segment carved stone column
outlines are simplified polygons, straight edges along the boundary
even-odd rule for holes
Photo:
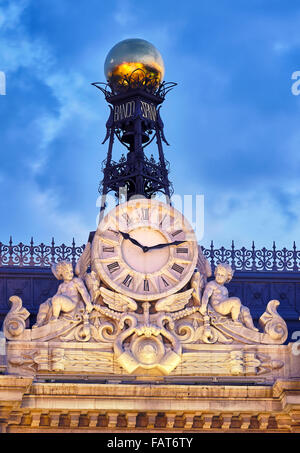
[[[70,412],[70,428],[77,428],[79,423],[80,411]]]
[[[155,423],[157,414],[156,412],[154,413],[149,413],[148,416],[148,423],[147,427],[151,429],[153,429],[155,427]]]
[[[278,428],[279,429],[291,430],[291,425],[292,419],[289,414],[277,414],[275,416]]]
[[[259,422],[259,428],[260,430],[264,430],[267,429],[270,414],[268,413],[262,413],[257,416],[257,418]]]
[[[240,429],[244,430],[248,429],[251,423],[251,421],[252,413],[243,413],[241,414],[242,422],[240,428]]]
[[[89,411],[88,416],[89,414],[89,427],[93,428],[97,426],[98,420],[98,411]]]
[[[212,419],[214,415],[214,413],[206,413],[208,414],[203,414],[201,417],[203,421],[203,424],[202,429],[210,429],[212,423]]]
[[[169,429],[174,427],[175,420],[176,414],[177,416],[176,412],[174,413],[168,413],[166,414],[167,418],[166,428]]]
[[[116,412],[109,412],[107,413],[108,419],[108,428],[115,428],[117,425],[118,413]]]
[[[41,411],[38,412],[34,411],[36,412],[32,412],[32,416],[31,425],[32,428],[37,428],[41,425],[40,424]]]
[[[188,413],[190,414],[185,414],[185,429],[191,429],[193,425],[194,419],[194,415],[196,414],[192,413],[193,414]]]
[[[232,418],[233,414],[231,413],[224,413],[226,414],[222,414],[222,430],[226,430],[230,428]]]
[[[136,425],[136,418],[138,414],[138,412],[131,412],[127,414],[127,427],[130,428],[134,429]]]
[[[50,426],[54,428],[57,428],[59,424],[60,411],[51,411],[50,414]]]

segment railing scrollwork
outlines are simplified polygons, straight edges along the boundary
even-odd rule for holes
[[[236,248],[233,240],[230,248],[221,247],[217,249],[212,241],[209,248],[202,247],[204,255],[210,262],[213,269],[218,263],[225,262],[229,263],[234,270],[239,271],[251,271],[296,272],[300,271],[300,250],[298,250],[294,241],[292,249],[283,248],[278,250],[274,242],[271,249],[263,248],[257,249],[253,241],[251,248]],[[69,260],[75,265],[85,246],[76,246],[74,238],[69,246],[64,244],[56,245],[53,238],[50,245],[42,243],[36,245],[32,238],[29,244],[13,244],[12,237],[7,244],[0,242],[0,267],[12,267],[16,266],[21,267],[48,267],[57,262],[63,260]]]

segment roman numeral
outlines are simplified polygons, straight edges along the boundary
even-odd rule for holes
[[[166,213],[159,223],[160,227],[161,227],[167,216],[167,215]]]
[[[172,235],[174,237],[181,233],[182,231],[183,230],[178,230],[174,232],[170,235]]]
[[[165,280],[163,276],[161,276],[161,278],[163,282],[165,287],[168,287],[169,285],[169,283]]]
[[[176,253],[179,254],[179,253],[183,253],[187,254],[188,252],[188,248],[182,247],[177,247],[176,249]]]
[[[123,282],[123,284],[127,287],[129,287],[133,280],[133,277],[132,276],[128,274],[125,278]]]
[[[185,268],[181,266],[176,263],[174,263],[172,267],[173,270],[181,274],[183,271],[184,269]]]
[[[103,252],[114,252],[114,247],[108,247],[104,246],[103,248]]]
[[[118,262],[114,262],[112,263],[111,263],[108,265],[107,266],[110,273],[112,273],[118,270],[119,269],[120,269],[119,263]]]
[[[149,282],[146,278],[144,281],[144,291],[149,291]]]
[[[149,220],[149,208],[143,208],[142,211],[142,216],[143,220]]]
[[[131,223],[131,220],[127,213],[123,213],[122,216],[125,221],[127,224]]]

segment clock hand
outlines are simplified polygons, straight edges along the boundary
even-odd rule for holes
[[[128,239],[135,245],[141,248],[142,248],[143,252],[145,253],[149,251],[149,250],[158,249],[164,248],[169,246],[182,244],[182,243],[186,242],[186,240],[182,241],[174,241],[170,243],[165,243],[159,244],[152,246],[144,246],[137,241],[137,240],[133,238],[127,233],[120,231],[119,231],[125,240]]]
[[[121,235],[122,235],[124,239],[128,239],[135,245],[143,249],[144,252],[145,247],[139,243],[136,239],[132,238],[129,234],[121,231],[119,231]]]
[[[154,245],[155,246],[144,247],[144,249],[147,249],[143,251],[145,252],[150,251],[148,250],[159,249],[164,248],[170,246],[182,244],[183,243],[188,241],[185,240],[183,241],[176,241],[169,243],[165,243]]]

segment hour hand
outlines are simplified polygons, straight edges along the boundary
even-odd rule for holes
[[[181,240],[183,241],[174,241],[170,243],[165,243],[159,244],[152,246],[147,247],[147,251],[155,249],[161,249],[169,246],[182,244],[183,243],[187,241],[185,240]]]
[[[139,243],[136,239],[132,238],[129,234],[125,232],[119,231],[119,232],[123,237],[124,239],[128,239],[135,245],[143,249],[143,251],[145,247]]]

